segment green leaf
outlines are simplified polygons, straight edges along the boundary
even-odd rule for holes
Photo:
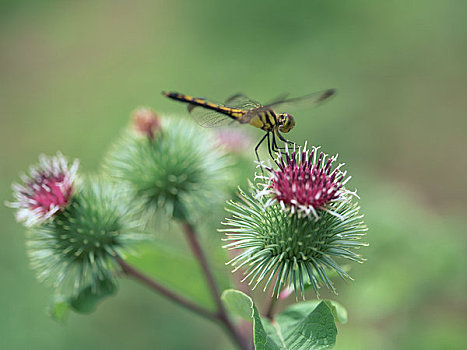
[[[237,290],[229,289],[230,290],[225,290],[222,294],[221,298],[228,311],[246,320],[251,321],[253,314],[253,302],[251,298],[242,292]]]
[[[289,306],[282,314],[296,314],[302,318],[314,310],[322,301],[318,300],[312,300],[308,301],[302,302]],[[335,321],[343,324],[347,323],[347,310],[339,303],[335,301],[329,300],[323,300],[331,310]]]
[[[271,336],[279,340],[282,346],[281,349],[295,349],[300,350],[311,349],[315,350],[328,349],[332,348],[336,342],[337,329],[334,322],[334,316],[332,310],[332,305],[325,301],[321,301],[314,309],[313,305],[308,302],[300,303],[294,305],[283,312],[277,315],[271,323],[272,327],[267,328],[272,332]]]
[[[333,347],[336,341],[337,329],[333,320],[346,321],[346,311],[341,305],[335,302],[327,301],[312,301],[295,304],[276,316],[273,321],[261,318],[251,298],[247,295],[237,290],[225,290],[222,295],[222,299],[227,309],[236,315],[253,321],[255,350],[318,350],[329,349]]]
[[[55,320],[60,322],[64,322],[69,311],[70,306],[69,305],[68,298],[62,295],[55,295],[53,298],[52,302],[48,310],[51,317]]]
[[[278,350],[283,348],[278,346],[274,340],[270,336],[266,331],[263,324],[258,312],[255,306],[253,304],[254,316],[254,344],[256,350]]]
[[[68,301],[70,308],[79,313],[89,313],[94,312],[96,308],[98,303],[103,299],[113,294],[117,291],[117,287],[113,280],[107,279],[101,281],[95,286],[89,286],[79,291],[77,295],[69,298]]]
[[[52,302],[48,310],[51,317],[57,321],[64,322],[70,310],[72,310],[78,313],[84,313],[84,314],[93,312],[97,307],[97,305],[100,301],[109,296],[115,294],[117,287],[114,281],[110,279],[106,279],[104,280],[99,280],[98,284],[93,286],[89,286],[79,291],[76,295],[68,296],[58,294],[53,297]]]
[[[342,324],[346,324],[348,320],[348,316],[347,311],[344,306],[337,302],[335,301],[327,300],[325,301],[331,309],[332,312],[334,317],[334,320]]]
[[[221,298],[227,309],[238,316],[253,321],[254,339],[255,350],[279,350],[280,348],[268,335],[265,330],[259,314],[251,298],[243,292],[237,290],[229,289],[223,292]]]

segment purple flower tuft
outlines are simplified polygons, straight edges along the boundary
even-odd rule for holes
[[[13,194],[17,201],[11,203],[7,203],[8,206],[18,209],[16,216],[17,220],[28,226],[43,222],[68,205],[73,191],[73,185],[78,166],[77,160],[69,167],[66,159],[59,153],[54,157],[47,157],[44,155],[39,156],[40,164],[34,167],[31,167],[29,175],[22,175],[23,185],[17,184],[12,184]]]
[[[312,214],[318,219],[317,209],[328,211],[327,205],[331,202],[341,200],[343,194],[349,192],[344,189],[344,186],[351,177],[346,177],[346,173],[340,170],[342,163],[333,169],[333,164],[338,157],[328,157],[324,152],[318,152],[318,148],[312,148],[311,152],[305,148],[302,150],[298,149],[290,152],[287,148],[285,154],[280,155],[277,161],[279,167],[277,170],[269,167],[265,167],[271,175],[267,186],[260,194],[268,194],[272,195],[273,201],[277,201],[283,209],[290,209],[292,213],[299,212],[308,215]]]

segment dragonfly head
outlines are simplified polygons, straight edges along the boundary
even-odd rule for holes
[[[293,116],[287,113],[282,113],[278,115],[278,121],[279,125],[278,127],[279,131],[284,132],[282,133],[287,133],[295,126],[295,122]]]

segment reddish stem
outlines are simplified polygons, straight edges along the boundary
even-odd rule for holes
[[[130,276],[141,282],[147,286],[161,294],[176,303],[206,318],[215,321],[219,319],[216,314],[208,310],[203,308],[168,289],[157,282],[148,277],[138,270],[128,264],[124,261],[118,258],[117,261],[120,266],[126,275]]]
[[[199,243],[197,235],[194,228],[191,224],[184,222],[183,227],[186,236],[191,250],[200,264],[217,309],[217,316],[224,326],[235,343],[243,350],[250,350],[250,347],[247,342],[233,324],[228,316],[228,315],[221,300],[217,285],[215,281],[214,276],[209,266],[209,264],[204,253]]]

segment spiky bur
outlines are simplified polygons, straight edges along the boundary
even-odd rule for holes
[[[165,210],[166,214],[185,220],[191,220],[202,217],[215,205],[219,206],[225,198],[224,193],[229,181],[228,161],[224,152],[217,147],[215,139],[211,133],[186,120],[163,117],[161,121],[161,127],[153,139],[143,136],[133,130],[127,130],[112,148],[105,160],[105,171],[122,186],[130,189],[134,196],[135,200],[142,201],[145,214],[150,217],[159,209]]]
[[[130,244],[144,238],[139,229],[138,224],[133,218],[129,203],[125,201],[118,186],[97,178],[93,178],[82,182],[72,197],[70,203],[50,221],[38,226],[33,227],[28,233],[28,251],[32,266],[37,272],[38,280],[50,282],[62,293],[67,295],[79,293],[86,289],[97,290],[102,286],[115,281],[114,273],[117,267],[115,258],[122,256],[126,249],[131,249]]]
[[[70,165],[66,159],[60,152],[56,156],[50,157],[43,155],[39,156],[39,164],[35,165],[31,167],[28,175],[24,174],[21,177],[23,184],[14,183],[12,186],[15,201],[6,203],[7,206],[17,209],[16,215],[17,221],[21,222],[26,226],[32,226],[46,221],[62,210],[68,205],[74,190],[74,183],[78,166],[78,160],[76,160]]]
[[[332,282],[328,276],[329,271],[333,271],[346,280],[351,278],[339,264],[341,260],[360,262],[364,260],[356,251],[366,244],[359,241],[367,229],[363,222],[354,194],[344,189],[341,182],[345,176],[331,171],[329,161],[325,162],[325,155],[315,156],[306,152],[287,152],[281,155],[278,160],[280,166],[278,170],[269,169],[270,177],[261,176],[258,184],[252,186],[250,195],[240,190],[240,202],[231,201],[227,209],[233,216],[224,223],[228,228],[221,231],[226,232],[226,249],[237,249],[241,252],[229,262],[236,270],[243,268],[245,272],[245,279],[255,287],[264,281],[264,291],[272,282],[274,294],[278,296],[284,287],[293,287],[296,293],[304,294],[305,287],[310,284],[316,294],[323,284],[335,292]],[[317,201],[317,193],[328,196],[328,202]],[[278,188],[287,190],[279,193]]]

